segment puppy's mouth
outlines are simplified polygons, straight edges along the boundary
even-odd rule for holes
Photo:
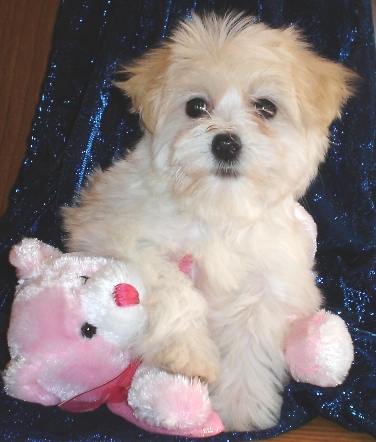
[[[214,172],[215,175],[221,178],[226,178],[235,179],[239,177],[240,175],[239,169],[237,164],[233,164],[223,163],[218,165]]]

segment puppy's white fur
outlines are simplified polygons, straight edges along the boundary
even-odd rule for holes
[[[328,145],[328,127],[351,93],[352,73],[339,65],[315,55],[292,28],[277,31],[243,16],[229,14],[222,18],[212,15],[183,22],[160,48],[150,52],[125,70],[130,77],[119,85],[131,98],[144,126],[144,134],[135,151],[125,160],[117,161],[107,172],[97,171],[91,176],[88,187],[82,190],[77,207],[63,209],[70,250],[83,250],[127,260],[137,264],[147,284],[148,331],[135,342],[134,349],[147,363],[174,372],[203,377],[211,384],[211,395],[214,407],[223,419],[227,429],[244,430],[269,427],[277,422],[281,405],[281,392],[287,379],[283,348],[288,328],[287,317],[307,315],[319,309],[323,300],[316,286],[308,251],[311,239],[295,215],[295,202],[306,190],[326,152]],[[218,133],[235,134],[241,141],[241,149],[236,160],[225,165],[214,156],[212,148],[213,139]],[[193,98],[202,98],[208,109],[198,119],[186,115],[186,103]],[[277,112],[273,118],[263,118],[253,106],[261,97],[276,104]],[[195,274],[193,280],[179,271],[178,260],[188,254],[194,258]]]

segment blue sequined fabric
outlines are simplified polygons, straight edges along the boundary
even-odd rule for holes
[[[341,387],[325,389],[293,382],[285,390],[281,421],[276,427],[266,431],[249,433],[227,433],[208,439],[213,442],[256,440],[274,436],[304,424],[319,414],[352,430],[368,432],[376,436],[376,262],[375,258],[376,232],[375,104],[375,50],[370,1],[366,0],[204,0],[95,0],[63,0],[57,20],[49,65],[30,137],[27,155],[12,194],[10,208],[0,222],[0,368],[4,367],[9,359],[6,342],[6,333],[16,277],[8,261],[9,248],[24,236],[35,237],[58,247],[64,247],[58,207],[69,203],[86,175],[97,165],[104,167],[134,145],[140,136],[137,118],[126,112],[129,104],[112,85],[119,64],[141,54],[165,36],[179,17],[189,14],[192,9],[223,12],[229,8],[245,11],[274,26],[293,24],[304,31],[307,39],[323,55],[342,62],[356,71],[361,78],[357,96],[348,103],[342,119],[332,126],[332,147],[318,177],[302,201],[318,224],[318,247],[317,258],[318,284],[325,294],[328,308],[339,314],[347,321],[355,344],[356,357],[348,378]],[[0,395],[0,440],[23,441],[178,441],[187,439],[148,434],[112,414],[104,407],[90,413],[70,414],[53,407],[45,407],[11,399],[2,391]]]

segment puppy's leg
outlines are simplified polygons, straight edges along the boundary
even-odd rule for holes
[[[246,306],[246,300],[240,298],[224,310],[213,316],[213,330],[218,339],[221,356],[221,373],[217,382],[211,386],[210,392],[213,408],[220,416],[227,431],[235,430],[242,431],[270,428],[275,425],[278,421],[282,404],[282,391],[288,378],[283,350],[284,337],[286,333],[283,316],[278,315],[274,305],[266,305],[261,301]]]
[[[199,377],[209,383],[214,382],[219,375],[220,368],[219,357],[219,352],[216,345],[209,335],[207,303],[202,294],[193,287],[191,280],[180,271],[177,264],[171,262],[149,250],[143,250],[141,254],[140,270],[147,287],[148,293],[144,305],[148,315],[148,327],[145,333],[137,337],[134,346],[136,353],[143,358],[146,364],[158,367],[169,372],[183,374],[190,377]]]

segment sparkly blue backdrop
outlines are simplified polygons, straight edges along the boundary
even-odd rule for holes
[[[63,0],[57,20],[52,51],[39,105],[32,129],[26,158],[11,196],[11,206],[0,222],[0,368],[4,367],[9,358],[6,342],[6,334],[15,283],[14,271],[8,263],[9,247],[25,236],[34,236],[55,246],[64,247],[58,207],[69,203],[86,175],[98,164],[104,167],[134,144],[140,136],[137,118],[126,111],[129,104],[112,85],[118,63],[137,56],[163,38],[177,19],[193,10],[215,10],[221,13],[231,7],[254,15],[274,26],[296,24],[321,54],[342,62],[356,71],[362,79],[357,96],[348,103],[342,120],[332,126],[333,145],[318,177],[302,201],[318,224],[318,248],[317,257],[318,283],[326,296],[328,308],[340,314],[348,323],[356,348],[355,362],[346,383],[337,388],[322,389],[292,382],[286,389],[280,425],[265,432],[223,434],[208,440],[217,442],[260,439],[276,435],[301,425],[319,414],[333,420],[352,430],[366,431],[376,436],[376,284],[375,245],[376,220],[375,113],[375,51],[370,2],[366,0],[202,0],[95,0]],[[44,407],[12,399],[0,393],[0,439],[15,441],[177,441],[186,439],[151,435],[141,431],[111,413],[104,407],[90,413],[70,414],[53,407]]]

